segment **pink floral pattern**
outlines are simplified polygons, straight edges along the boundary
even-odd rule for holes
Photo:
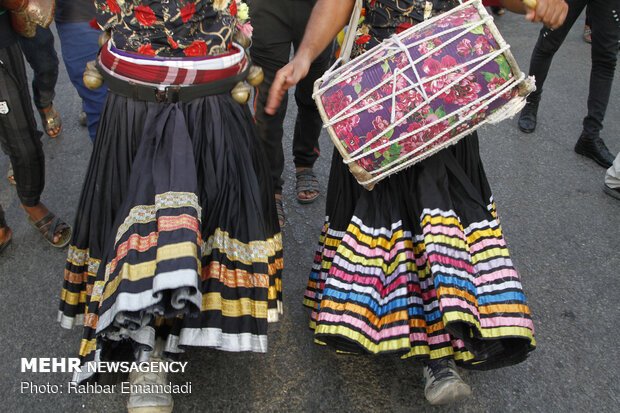
[[[514,75],[503,54],[473,72],[473,67],[478,64],[470,61],[499,49],[498,44],[486,26],[474,27],[457,41],[449,42],[455,33],[440,34],[449,28],[479,21],[481,17],[473,6],[457,12],[436,19],[435,24],[420,31],[416,31],[401,39],[405,45],[414,44],[408,50],[412,61],[420,60],[415,69],[423,83],[413,86],[409,79],[415,84],[417,79],[410,65],[410,58],[403,52],[387,58],[385,50],[367,60],[362,71],[338,80],[327,80],[331,84],[321,97],[326,114],[330,119],[339,114],[356,112],[336,123],[333,128],[345,148],[350,154],[370,142],[362,151],[365,156],[356,162],[369,172],[386,166],[397,166],[405,155],[412,153],[416,155],[432,149],[477,124],[499,109],[519,93],[516,87],[509,88],[493,101],[488,98],[459,113],[463,107],[492,92],[491,98],[496,97],[498,92]],[[466,118],[465,122],[454,128],[449,128]],[[379,82],[387,82],[375,90]]]

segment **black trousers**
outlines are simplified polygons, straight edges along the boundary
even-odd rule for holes
[[[268,154],[275,193],[282,193],[283,180],[281,176],[284,168],[284,155],[282,146],[283,126],[289,95],[284,96],[281,104],[276,114],[272,116],[264,112],[269,90],[278,70],[288,63],[292,46],[296,51],[302,39],[315,0],[248,0],[252,24],[254,28],[250,53],[254,63],[262,67],[265,75],[264,80],[255,90],[254,107],[256,121],[260,137]],[[318,139],[323,125],[312,95],[314,81],[327,70],[331,48],[328,47],[311,65],[308,75],[296,85],[294,97],[298,108],[293,137],[293,160],[296,167],[312,167],[320,153]]]
[[[37,30],[35,36],[31,38],[20,36],[19,42],[23,53],[33,71],[32,89],[35,106],[39,109],[45,109],[51,105],[55,96],[55,88],[59,72],[59,61],[55,50],[53,32],[48,28],[37,26]]]
[[[14,171],[18,196],[22,204],[29,207],[38,205],[44,186],[44,155],[41,142],[42,133],[38,131],[30,97],[24,60],[18,42],[9,47],[0,49],[0,143],[3,150],[10,158]]]
[[[538,40],[534,48],[530,63],[529,74],[536,77],[537,90],[528,97],[528,102],[534,102],[540,99],[545,81],[555,52],[559,49],[571,28],[585,7],[588,6],[592,32],[591,56],[592,64],[587,105],[588,113],[583,122],[582,137],[598,137],[603,126],[603,122],[609,99],[615,71],[620,35],[620,0],[567,0],[569,7],[568,15],[564,23],[560,28],[553,30],[543,27],[540,32]]]

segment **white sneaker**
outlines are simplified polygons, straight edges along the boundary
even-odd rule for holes
[[[127,405],[128,413],[171,413],[173,409],[173,400],[171,394],[165,393],[131,392],[129,398]],[[145,386],[145,388],[152,388],[158,385],[162,386],[167,384],[165,372],[153,373],[131,372],[129,377],[131,389],[134,389],[134,386]],[[162,361],[159,359],[151,358],[151,361]]]
[[[429,403],[434,405],[451,403],[462,400],[470,396],[472,392],[470,386],[463,381],[457,372],[454,360],[450,358],[445,358],[441,359],[428,361],[423,368],[423,372],[425,385],[425,396]]]

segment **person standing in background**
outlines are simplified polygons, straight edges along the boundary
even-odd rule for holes
[[[35,227],[50,245],[60,248],[65,246],[69,242],[72,232],[71,227],[48,210],[40,200],[45,181],[45,159],[40,138],[42,133],[38,131],[27,83],[27,78],[24,60],[19,44],[19,37],[11,26],[7,11],[1,7],[5,5],[0,1],[0,143],[4,152],[8,154],[14,168],[17,192],[22,207],[27,214],[29,223]],[[12,234],[5,220],[4,213],[0,206],[0,251],[4,250],[11,240]]]
[[[264,108],[267,101],[268,93],[277,71],[288,63],[292,45],[295,51],[299,47],[307,22],[316,0],[293,0],[289,1],[271,0],[249,0],[249,5],[252,24],[254,29],[250,51],[253,62],[264,70],[264,80],[255,90],[254,105],[256,121],[261,139],[268,154],[280,225],[284,225],[285,217],[282,202],[283,171],[285,160],[282,145],[284,119],[286,114],[288,95],[284,96],[284,102],[273,116],[266,114]],[[312,168],[320,153],[318,140],[322,127],[321,118],[312,96],[314,81],[328,69],[331,48],[327,47],[315,60],[310,67],[308,76],[297,85],[294,95],[298,110],[295,124],[292,149],[296,171],[296,190],[298,203],[312,203],[318,196],[318,180]]]
[[[589,92],[587,103],[588,112],[583,121],[583,129],[573,150],[579,154],[590,158],[603,167],[608,168],[612,165],[614,158],[600,136],[606,111],[610,96],[616,65],[620,35],[620,0],[568,0],[569,10],[564,25],[554,30],[547,27],[542,28],[531,56],[529,74],[535,76],[537,90],[528,96],[526,105],[521,112],[518,123],[520,130],[525,133],[531,133],[535,131],[537,123],[537,113],[544,86],[554,55],[561,46],[567,35],[584,8],[588,7],[591,24],[592,49],[591,54],[592,66],[590,75]]]
[[[40,115],[43,127],[47,135],[53,138],[58,136],[62,130],[62,122],[60,117],[53,104],[53,100],[55,96],[55,87],[57,82],[59,70],[58,68],[59,62],[54,44],[54,37],[50,28],[45,28],[37,25],[35,37],[29,37],[19,36],[19,41],[23,54],[33,71],[33,75],[32,86],[34,103]]]
[[[95,8],[93,0],[56,0],[55,21],[60,41],[63,60],[70,79],[82,101],[82,108],[87,118],[87,125],[90,138],[94,141],[100,117],[107,95],[107,88],[103,87],[93,90],[86,87],[83,82],[83,75],[87,62],[96,59],[99,50],[98,39],[101,33],[97,26],[93,27],[89,22],[95,18]]]

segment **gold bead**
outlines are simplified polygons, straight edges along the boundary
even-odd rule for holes
[[[101,33],[98,39],[98,44],[100,48],[111,38],[110,32],[105,31]]]
[[[98,89],[102,86],[103,82],[103,76],[99,72],[95,65],[95,60],[88,62],[86,66],[83,76],[83,81],[86,87],[92,90]]]
[[[251,90],[250,86],[249,86],[243,82],[239,82],[231,91],[231,94],[234,100],[243,105],[249,101]]]
[[[262,82],[264,78],[264,74],[262,68],[258,66],[254,65],[252,65],[249,70],[249,72],[246,79],[249,84],[253,86],[257,86]]]
[[[234,36],[234,38],[235,42],[242,46],[245,49],[249,48],[251,44],[251,39],[247,36],[240,32],[236,32]]]

